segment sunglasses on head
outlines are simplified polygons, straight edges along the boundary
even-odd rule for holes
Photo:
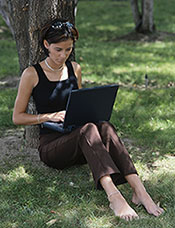
[[[78,36],[78,32],[77,30],[74,26],[74,25],[69,22],[63,22],[57,21],[55,22],[49,27],[53,30],[51,31],[56,30],[54,31],[58,30],[63,31],[61,30],[66,30],[68,33],[73,35],[75,40],[77,40],[79,35]]]
[[[67,27],[65,28],[72,29],[74,27],[70,22],[55,22],[51,27],[54,29],[61,29]]]

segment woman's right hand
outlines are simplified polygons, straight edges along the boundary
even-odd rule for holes
[[[48,115],[49,121],[56,122],[63,122],[64,120],[66,111],[59,111],[61,112],[57,112],[49,114]]]

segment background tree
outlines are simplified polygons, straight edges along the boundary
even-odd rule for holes
[[[20,0],[0,0],[0,12],[3,18],[10,29],[16,42],[17,52],[18,52],[20,69],[20,73],[28,66],[34,64],[42,59],[44,55],[39,44],[40,34],[40,30],[45,23],[49,20],[60,17],[68,18],[74,25],[74,0]],[[38,142],[38,126],[26,126],[26,133],[25,137],[28,143],[32,147],[36,147]],[[31,113],[37,113],[32,99],[29,104],[28,111]]]
[[[154,3],[153,0],[140,0],[142,1],[134,0],[130,0],[131,4],[132,11],[134,19],[135,27],[136,32],[147,33],[151,33],[155,31],[155,27],[153,17],[153,7]]]

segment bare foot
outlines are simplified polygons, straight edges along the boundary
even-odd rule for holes
[[[164,211],[163,209],[154,203],[154,202],[148,193],[145,191],[144,193],[138,194],[135,192],[133,193],[132,202],[137,205],[142,204],[145,208],[148,213],[153,215],[156,216],[160,216]]]
[[[109,207],[114,211],[115,215],[127,221],[130,221],[134,219],[138,219],[139,217],[136,213],[128,204],[124,198],[121,194],[120,192],[117,192],[108,197],[108,199],[110,203]]]

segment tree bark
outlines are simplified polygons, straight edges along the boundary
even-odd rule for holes
[[[75,6],[74,11],[74,16],[78,15],[77,14],[78,2],[78,0],[74,0],[74,8]]]
[[[0,13],[2,16],[4,20],[8,26],[12,34],[13,35],[14,35],[14,31],[11,25],[10,16],[10,5],[8,0],[7,1],[1,0],[0,1]]]
[[[137,28],[141,22],[141,14],[139,10],[138,1],[139,0],[131,0],[131,7],[134,19],[134,22],[136,26]]]
[[[130,0],[131,4],[131,7],[133,15],[135,26],[135,28],[136,32],[145,33],[151,33],[155,31],[155,27],[153,17],[153,9],[154,1],[152,0],[141,0],[140,5],[140,10],[139,8],[139,4],[138,0]]]
[[[11,31],[16,42],[17,52],[18,52],[20,69],[20,73],[27,67],[34,64],[39,61],[44,57],[44,54],[40,47],[39,43],[40,35],[40,30],[45,23],[52,19],[57,18],[63,17],[70,20],[74,24],[75,19],[74,16],[74,0],[13,0],[0,0],[0,11],[6,23],[9,27]],[[31,147],[36,148],[38,144],[38,135],[39,129],[37,125],[35,126],[27,126],[25,136],[27,144]],[[30,99],[28,108],[28,112],[34,114],[36,113],[36,109],[32,99]]]
[[[154,30],[155,25],[154,27],[153,16],[153,0],[144,0],[143,3],[143,7],[144,11],[143,12],[142,27],[143,31],[153,32]]]

